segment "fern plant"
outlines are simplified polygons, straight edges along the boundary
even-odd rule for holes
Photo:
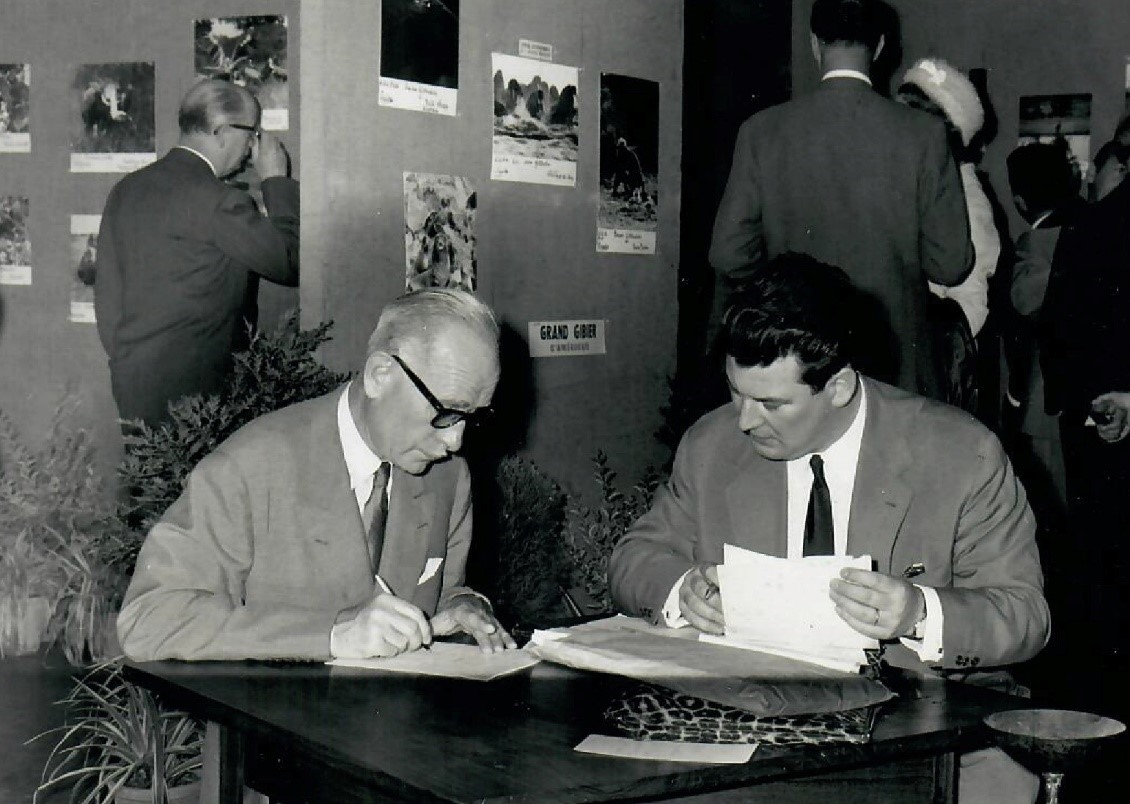
[[[576,613],[586,614],[609,613],[614,609],[608,586],[608,562],[613,549],[628,529],[650,506],[655,491],[663,477],[651,467],[646,468],[643,476],[627,494],[619,490],[616,481],[616,474],[611,468],[606,454],[599,450],[593,460],[596,481],[600,487],[600,503],[595,507],[588,506],[576,499],[571,499],[567,508],[565,524],[565,547],[573,563],[575,584],[583,590],[588,598]]]

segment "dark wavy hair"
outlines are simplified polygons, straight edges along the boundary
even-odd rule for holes
[[[863,45],[873,52],[877,47],[882,31],[880,10],[875,0],[815,0],[811,8],[810,25],[811,32],[822,42],[829,44],[838,43]]]
[[[853,362],[860,332],[855,320],[860,310],[857,290],[843,270],[821,262],[807,255],[789,252],[779,255],[760,268],[735,296],[724,315],[721,337],[723,351],[741,367],[767,366],[789,355],[795,356],[802,367],[801,380],[816,391],[822,389],[834,374]]]

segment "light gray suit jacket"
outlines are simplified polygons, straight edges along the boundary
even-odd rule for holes
[[[190,476],[185,491],[146,537],[118,621],[118,633],[126,654],[135,660],[279,658],[328,659],[330,631],[339,613],[367,602],[375,594],[365,530],[349,480],[335,420],[340,391],[277,411],[248,424],[198,464]],[[393,470],[388,519],[379,572],[395,593],[432,615],[447,598],[469,590],[462,586],[472,527],[469,471],[461,458],[435,464],[421,477]]]
[[[1035,521],[1024,492],[996,437],[965,412],[864,378],[868,406],[851,507],[848,535],[848,554],[872,556],[879,572],[899,576],[910,564],[923,563],[927,571],[914,582],[937,589],[944,615],[944,667],[968,669],[1005,665],[1029,659],[1043,647],[1049,635],[1049,617],[1035,537]],[[786,555],[786,463],[762,458],[738,427],[736,413],[729,404],[706,415],[688,431],[678,449],[670,481],[658,491],[653,505],[616,546],[610,564],[610,586],[615,601],[623,611],[659,622],[665,598],[681,575],[698,562],[720,563],[725,542],[781,558]]]

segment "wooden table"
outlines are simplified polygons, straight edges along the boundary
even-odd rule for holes
[[[989,712],[1025,707],[1025,700],[961,684],[907,679],[898,699],[884,706],[870,743],[796,747],[761,746],[746,765],[711,765],[619,759],[575,753],[572,748],[590,733],[610,733],[599,718],[610,698],[626,683],[624,679],[575,671],[544,663],[524,673],[487,683],[368,672],[313,664],[234,662],[200,663],[127,663],[127,676],[202,718],[221,724],[221,802],[238,802],[244,782],[280,802],[445,802],[449,804],[520,802],[592,802],[690,794],[853,767],[883,764],[918,757],[935,757],[935,802],[956,798],[954,751],[984,746],[987,738],[980,719]]]

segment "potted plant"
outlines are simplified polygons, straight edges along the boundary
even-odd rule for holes
[[[77,399],[67,396],[57,410],[43,448],[34,451],[23,444],[9,418],[0,410],[0,654],[35,652],[52,633],[50,625],[60,615],[65,620],[77,577],[73,557],[90,534],[112,521],[114,507],[95,468],[94,447],[83,428],[76,423]]]
[[[153,802],[157,804],[182,804],[199,801],[204,725],[184,712],[165,706],[152,692],[125,680],[121,660],[113,659],[97,663],[77,679],[69,695],[58,703],[67,707],[64,724],[32,738],[36,740],[55,734],[58,738],[45,765],[41,780],[32,800],[36,804],[48,793],[63,788],[72,788],[71,801],[75,804],[122,804],[126,802]]]

